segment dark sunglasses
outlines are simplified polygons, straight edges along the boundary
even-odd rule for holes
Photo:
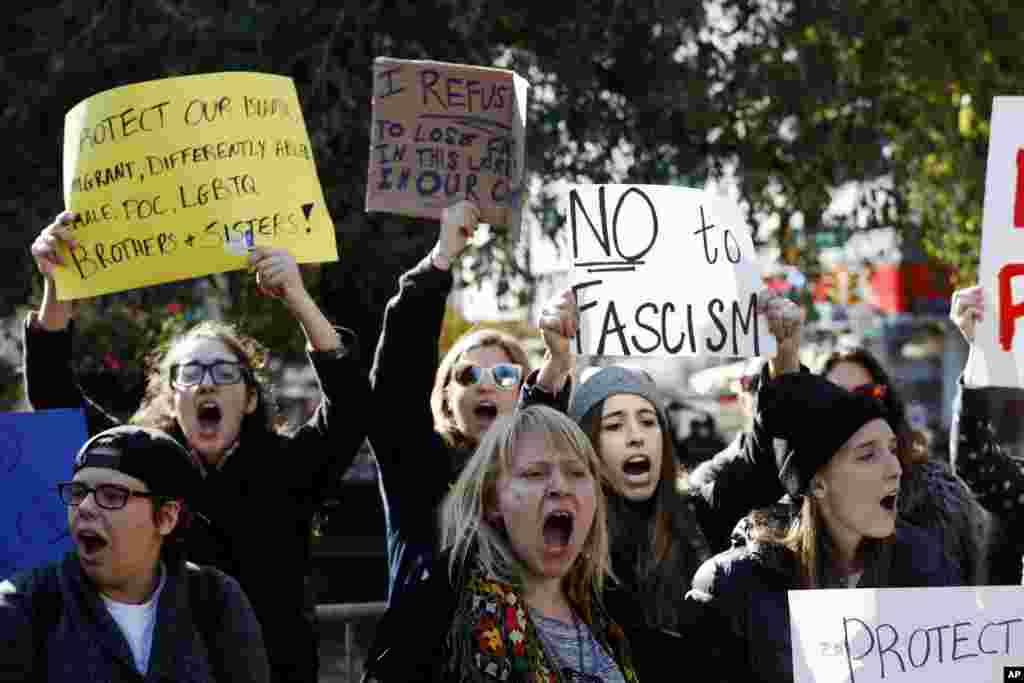
[[[888,389],[887,385],[881,384],[870,383],[855,387],[852,391],[854,393],[871,397],[881,401],[884,401],[887,395]]]
[[[207,364],[196,361],[170,365],[170,378],[173,385],[189,387],[201,384],[208,372],[213,383],[219,385],[227,385],[240,383],[246,380],[248,370],[242,363],[222,360]]]
[[[90,493],[94,494],[94,500],[99,507],[109,510],[116,510],[124,508],[131,497],[157,498],[153,493],[133,490],[123,486],[114,484],[101,484],[95,487],[91,487],[81,482],[65,482],[57,485],[58,495],[64,504],[70,506],[78,506],[82,504]]]
[[[499,390],[512,390],[517,388],[522,381],[523,373],[522,366],[512,363],[499,363],[489,368],[480,366],[470,363],[463,363],[456,366],[453,372],[453,381],[464,387],[478,385],[488,381],[494,384]]]

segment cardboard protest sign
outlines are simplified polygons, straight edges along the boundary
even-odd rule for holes
[[[967,380],[975,384],[1017,387],[1024,387],[1024,331],[1018,326],[1024,314],[1024,192],[1024,97],[998,97],[994,100],[986,177],[980,274],[980,282],[985,292],[986,316],[976,328],[975,351],[971,356]]]
[[[1003,681],[1001,668],[1008,664],[1024,665],[1024,590],[1019,586],[800,590],[788,592],[794,663],[794,683],[876,683],[884,680],[894,683],[935,683]]]
[[[576,352],[583,354],[631,356],[693,356],[700,355],[745,356],[772,355],[776,343],[762,317],[756,314],[761,279],[751,237],[738,207],[730,200],[698,190],[678,187],[638,185],[572,185],[563,206],[572,235],[572,277],[580,318]]]
[[[170,78],[116,88],[85,99],[68,112],[65,122],[63,182],[66,207],[81,214],[74,233],[82,245],[67,257],[69,266],[55,272],[61,299],[79,298],[242,268],[247,245],[286,247],[301,262],[338,260],[333,225],[326,208],[294,83],[289,78],[266,74],[233,72]]]
[[[374,84],[371,143],[366,202],[367,211],[391,212],[417,217],[440,219],[442,209],[466,198],[481,208],[481,222],[506,227],[517,236],[525,193],[525,128],[528,82],[509,70],[435,62],[378,58],[374,61]]]
[[[68,530],[68,509],[58,498],[56,483],[70,480],[73,457],[88,438],[83,413],[78,409],[31,412],[0,412],[0,580],[15,573],[61,557],[72,545]]]

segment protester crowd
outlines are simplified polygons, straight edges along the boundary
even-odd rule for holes
[[[366,662],[365,681],[650,681],[682,678],[680,662],[698,662],[719,681],[793,681],[787,590],[794,589],[924,587],[1020,583],[1024,542],[1024,469],[996,440],[993,421],[1016,392],[961,380],[951,441],[952,467],[931,460],[883,366],[862,348],[832,356],[817,373],[798,361],[803,319],[794,303],[766,293],[758,302],[779,349],[744,382],[752,417],[748,430],[689,474],[681,469],[664,398],[647,374],[615,365],[577,376],[572,343],[579,322],[571,289],[550,300],[537,323],[546,357],[536,369],[517,340],[493,329],[469,331],[439,361],[438,343],[455,267],[480,219],[475,205],[464,201],[444,211],[436,246],[403,277],[387,307],[370,376],[360,371],[357,336],[378,332],[337,327],[327,320],[304,287],[295,259],[284,249],[254,248],[249,257],[256,279],[301,326],[323,396],[310,421],[288,434],[280,429],[261,373],[264,350],[258,342],[221,323],[202,322],[154,353],[145,398],[128,425],[121,425],[78,387],[73,360],[74,309],[58,297],[53,271],[65,267],[61,246],[75,244],[69,211],[42,230],[31,249],[46,284],[41,305],[25,319],[24,371],[27,394],[34,409],[82,408],[91,436],[71,460],[70,480],[58,486],[75,547],[64,559],[0,582],[0,680],[191,681],[317,681],[317,637],[302,592],[310,561],[310,526],[331,482],[342,475],[366,438],[373,448],[385,513],[389,604]],[[979,287],[956,291],[950,315],[970,344],[984,308]]]

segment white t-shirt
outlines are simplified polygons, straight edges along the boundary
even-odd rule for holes
[[[165,583],[166,572],[161,562],[159,584],[149,600],[142,604],[129,604],[115,601],[101,594],[104,603],[111,616],[120,628],[130,647],[138,671],[143,675],[147,672],[155,627],[158,601]]]

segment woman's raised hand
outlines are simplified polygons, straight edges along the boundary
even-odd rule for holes
[[[571,363],[571,341],[578,332],[578,313],[576,300],[572,288],[567,288],[547,302],[540,312],[537,325],[541,331],[546,350],[552,359],[561,360],[567,364]]]
[[[249,265],[255,269],[257,285],[262,292],[268,295],[282,298],[287,302],[293,302],[296,297],[307,294],[296,260],[288,250],[283,248],[256,247],[251,250],[248,259]]]
[[[979,284],[971,287],[956,290],[953,294],[951,303],[950,318],[961,332],[969,344],[974,344],[976,326],[983,318],[985,310],[984,295],[983,289]]]
[[[775,357],[770,361],[772,375],[798,371],[800,367],[799,355],[804,317],[802,308],[784,296],[768,289],[763,289],[758,296],[758,312],[764,315],[770,331],[777,341],[777,349]]]
[[[442,211],[441,226],[438,241],[432,252],[432,259],[435,266],[443,270],[448,270],[464,251],[470,238],[478,225],[480,217],[480,212],[475,203],[465,200],[446,208]]]
[[[42,230],[32,244],[30,249],[39,271],[47,278],[51,278],[54,268],[66,265],[60,251],[60,246],[63,242],[68,248],[77,247],[78,243],[72,233],[72,225],[77,216],[76,212],[64,211],[56,216],[53,222]]]

